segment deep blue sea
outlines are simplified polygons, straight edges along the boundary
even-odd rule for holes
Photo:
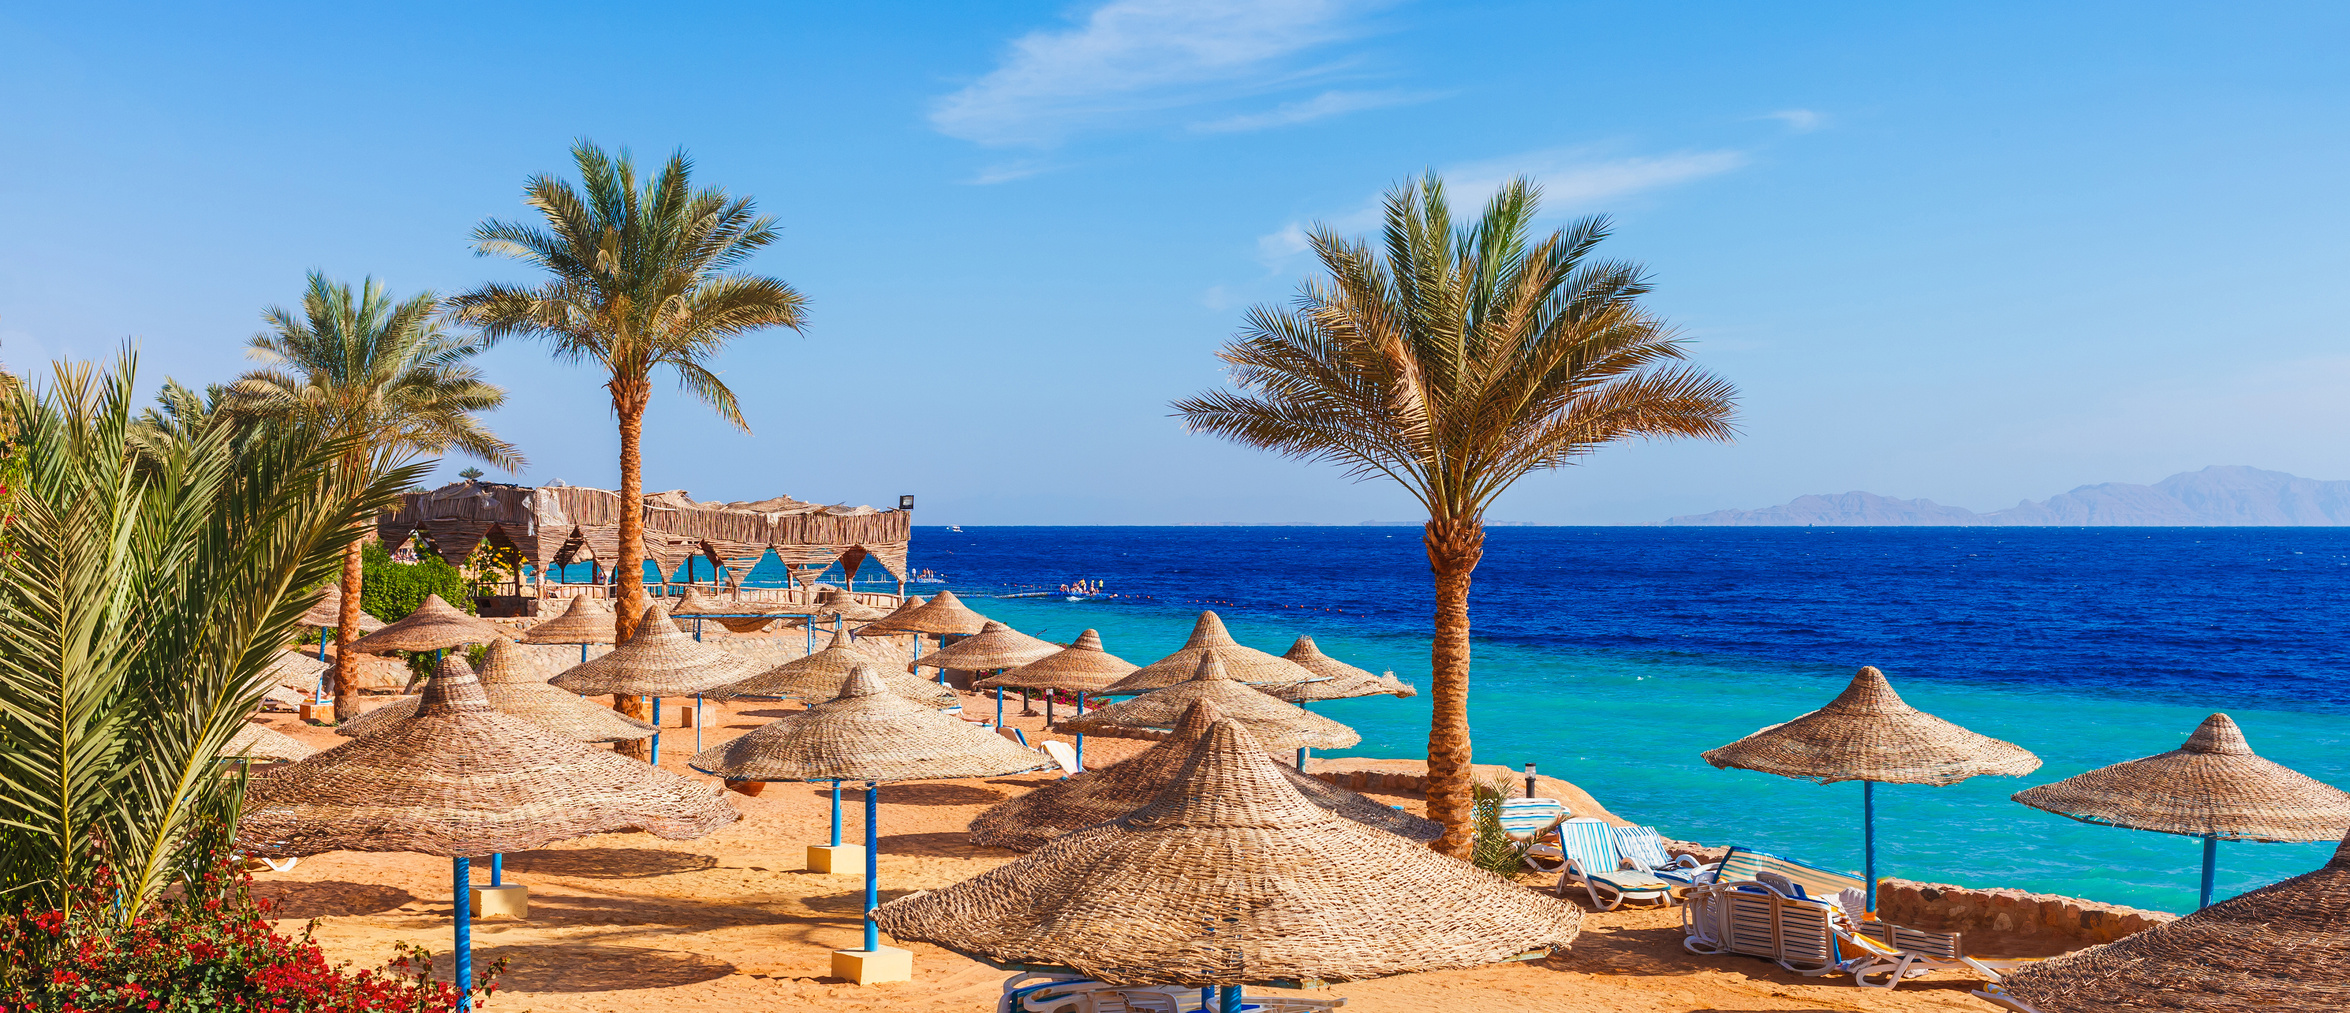
[[[2010,886],[2172,911],[2192,909],[2201,847],[2194,839],[2081,824],[2008,801],[2016,790],[2174,747],[2210,712],[2230,713],[2259,753],[2338,787],[2350,785],[2350,529],[1642,528],[1495,527],[1471,597],[1475,640],[1471,716],[1478,761],[1538,767],[1584,786],[1617,814],[1705,844],[1742,844],[1841,869],[1860,868],[1860,789],[1709,767],[1699,753],[1825,704],[1863,664],[1879,666],[1913,706],[2036,752],[2046,765],[2025,779],[1984,777],[1946,788],[1886,786],[1879,790],[1879,874],[1980,886]],[[1332,656],[1375,671],[1391,669],[1426,690],[1432,585],[1415,527],[924,527],[914,535],[912,565],[937,571],[976,609],[1032,634],[1063,641],[1094,627],[1112,652],[1144,664],[1180,647],[1199,609],[1216,609],[1243,643],[1277,654],[1308,633]],[[1335,701],[1311,705],[1363,734],[1351,756],[1425,756],[1426,696]],[[2223,897],[2321,866],[2332,844],[2222,843],[2219,882]],[[1078,579],[1102,580],[1114,600],[990,599]]]

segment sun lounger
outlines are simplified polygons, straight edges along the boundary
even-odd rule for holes
[[[1062,769],[1064,777],[1080,772],[1075,752],[1068,743],[1056,740],[1048,740],[1042,743],[1042,749]]]
[[[1764,853],[1734,848],[1712,875],[1689,891],[1684,912],[1685,948],[1701,954],[1735,953],[1768,959],[1806,976],[1851,974],[1856,984],[1892,989],[1905,979],[1939,969],[1968,969],[1997,983],[2002,969],[2022,962],[1989,960],[1963,954],[1958,934],[1931,932],[1868,919],[1857,911],[1866,896],[1858,879]]]
[[[1655,901],[1670,906],[1677,893],[1690,885],[1687,879],[1667,878],[1645,870],[1623,869],[1624,860],[1615,847],[1613,829],[1605,820],[1579,816],[1560,823],[1555,830],[1559,843],[1555,852],[1540,844],[1528,850],[1531,857],[1539,852],[1558,856],[1556,894],[1564,899],[1572,886],[1581,884],[1598,910],[1612,910],[1628,899]]]
[[[1711,869],[1689,855],[1672,856],[1665,848],[1663,838],[1652,826],[1614,827],[1611,832],[1619,855],[1635,869],[1652,873],[1668,879],[1692,883]]]
[[[996,1013],[1198,1013],[1216,1009],[1213,991],[1179,986],[1118,986],[1067,973],[1024,971],[1005,979]],[[1321,999],[1243,995],[1244,1008],[1252,1013],[1322,1013],[1345,1005],[1345,997]]]

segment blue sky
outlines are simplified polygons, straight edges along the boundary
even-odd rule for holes
[[[1180,432],[1166,402],[1219,382],[1214,353],[1250,303],[1285,300],[1310,267],[1294,240],[1308,222],[1367,232],[1378,192],[1426,166],[1446,173],[1463,203],[1514,172],[1543,181],[1556,219],[1603,210],[1619,219],[1612,253],[1645,261],[1698,359],[1744,388],[1743,438],[1734,446],[1629,444],[1512,490],[1496,519],[1623,524],[1853,488],[1991,509],[2095,481],[2144,481],[2218,462],[2344,479],[2350,355],[2343,342],[2350,262],[2350,65],[2338,53],[2350,12],[2320,5],[1593,5],[1120,2],[1114,4],[476,5],[10,6],[0,25],[0,358],[17,371],[138,341],[146,375],[202,383],[234,376],[263,306],[295,301],[306,269],[448,292],[519,270],[472,256],[465,237],[480,218],[517,215],[525,175],[564,169],[566,144],[582,136],[652,157],[686,146],[702,179],[756,197],[786,232],[756,264],[810,297],[812,327],[746,339],[720,361],[755,430],[739,435],[663,381],[648,424],[648,486],[728,499],[776,495],[879,504],[916,492],[925,523],[1347,522],[1412,516],[1400,493]],[[494,424],[532,458],[524,479],[611,485],[616,443],[598,377],[526,343],[498,347],[483,362],[513,396]]]

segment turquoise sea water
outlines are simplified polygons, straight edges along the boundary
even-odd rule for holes
[[[2350,589],[2350,532],[2262,529],[2221,531],[1914,529],[1871,530],[1496,529],[1480,572],[1471,713],[1478,762],[1523,765],[1579,783],[1619,815],[1707,844],[1742,844],[1838,869],[1861,867],[1860,789],[1711,768],[1699,753],[1826,703],[1863,663],[1878,665],[1913,706],[2036,752],[2045,766],[2024,778],[1979,777],[1952,787],[1879,786],[1879,874],[1976,886],[2007,886],[2177,912],[2193,908],[2202,845],[2195,839],[2082,824],[2008,801],[2020,789],[2177,746],[2208,713],[2226,710],[2262,755],[2339,787],[2350,783],[2350,672],[2338,604]],[[1199,608],[1216,607],[1240,642],[1279,654],[1301,632],[1337,658],[1426,686],[1428,583],[1415,529],[994,528],[917,532],[913,565],[939,570],[974,607],[1031,634],[1064,641],[1094,627],[1113,653],[1144,663],[1179,648]],[[1426,697],[1329,701],[1311,706],[1363,734],[1348,756],[1424,757],[1428,710]],[[2321,866],[2334,844],[2221,843],[2218,886],[2222,897]],[[1079,578],[1104,579],[1115,599],[997,598]]]

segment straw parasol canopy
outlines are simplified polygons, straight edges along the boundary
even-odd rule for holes
[[[1217,613],[1202,611],[1183,649],[1141,668],[1101,691],[1105,695],[1134,695],[1166,688],[1190,678],[1207,656],[1217,657],[1234,680],[1255,685],[1284,685],[1321,678],[1314,672],[1288,659],[1239,645],[1232,639]]]
[[[237,836],[239,850],[260,855],[295,856],[342,850],[472,857],[537,848],[548,843],[591,834],[641,830],[669,839],[695,838],[740,819],[717,788],[566,739],[490,706],[476,677],[443,675],[430,680],[418,713],[397,726],[256,776],[247,794]]]
[[[259,723],[247,722],[224,745],[220,755],[224,758],[242,758],[265,761],[298,761],[316,754],[319,750]]]
[[[2290,1011],[2350,1008],[2350,892],[2350,839],[2346,839],[2324,867],[2211,905],[2171,923],[2013,971],[1998,986],[2006,995],[2044,1013],[2096,1013],[2138,1011],[2213,1013],[2263,1009]]]
[[[416,610],[409,615],[355,641],[351,646],[352,650],[370,653],[384,653],[392,651],[428,651],[489,642],[509,636],[505,631],[493,624],[452,607],[436,594],[430,594]]]
[[[698,588],[688,586],[671,609],[671,615],[679,617],[722,614],[743,611],[701,593]]]
[[[1063,732],[1123,736],[1135,729],[1173,729],[1193,703],[1205,700],[1213,703],[1225,719],[1239,722],[1249,728],[1254,739],[1270,749],[1341,748],[1359,743],[1360,736],[1343,724],[1285,702],[1231,679],[1220,655],[1202,654],[1190,679],[1176,685],[1105,707],[1055,725]]]
[[[501,641],[491,644],[478,678],[487,701],[498,711],[521,718],[574,742],[595,743],[642,739],[656,733],[654,726],[549,685],[547,672],[529,658],[521,647]],[[418,711],[422,699],[414,697],[395,701],[338,726],[337,734],[358,739],[392,729]]]
[[[859,667],[873,666],[886,688],[900,696],[936,709],[958,706],[960,699],[954,692],[931,681],[901,671],[877,666],[876,660],[856,649],[847,633],[836,631],[828,648],[782,664],[704,694],[719,698],[799,699],[813,703],[834,698],[852,671]]]
[[[610,644],[616,641],[616,619],[613,609],[601,600],[582,595],[572,598],[563,615],[538,623],[527,630],[520,641],[526,644]]]
[[[343,596],[338,586],[330,584],[323,589],[318,601],[314,602],[299,621],[301,625],[319,628],[335,628],[341,625],[341,608]],[[374,632],[383,628],[386,624],[370,614],[361,610],[356,629],[362,634]]]
[[[917,666],[968,671],[985,671],[1020,667],[1060,653],[1062,646],[1017,631],[1000,622],[989,620],[978,634],[958,640],[936,651],[908,662],[909,671]]]
[[[1379,681],[1386,692],[1399,698],[1406,698],[1418,696],[1416,687],[1401,680],[1391,671],[1379,675]]]
[[[1416,695],[1416,690],[1404,686],[1389,673],[1382,677],[1322,654],[1311,637],[1301,635],[1284,657],[1315,673],[1319,678],[1314,681],[1266,688],[1265,692],[1292,703],[1360,697],[1385,694]]]
[[[2224,714],[2214,714],[2204,720],[2180,749],[2116,764],[2015,794],[2013,800],[2084,822],[2189,836],[2237,840],[2305,842],[2338,839],[2350,831],[2350,794],[2254,754],[2238,726]]]
[[[679,618],[724,617],[711,619],[731,632],[746,633],[756,631],[774,620],[763,616],[774,611],[772,606],[764,603],[742,601],[739,597],[727,600],[704,595],[696,588],[689,586],[673,608],[671,614]]]
[[[1826,784],[1850,780],[1943,786],[1981,775],[2021,776],[2039,767],[2039,758],[2017,745],[1978,734],[1914,709],[1901,700],[1878,669],[1864,666],[1845,690],[1826,706],[1782,724],[1770,726],[1702,755],[1715,767],[1748,769]]]
[[[660,602],[650,603],[634,635],[611,652],[573,667],[552,679],[552,685],[579,695],[628,694],[665,697],[693,695],[740,680],[753,672],[751,664],[715,645],[699,642],[675,626]]]
[[[1139,667],[1106,652],[1096,630],[1086,629],[1075,643],[1048,656],[973,683],[975,689],[1010,688],[1098,692]],[[959,643],[944,650],[952,650],[963,646]]]
[[[1301,797],[1240,722],[1215,722],[1171,784],[1145,807],[1109,823],[1069,833],[1020,858],[951,887],[896,899],[876,910],[875,921],[900,940],[924,940],[996,963],[1060,966],[1109,983],[1202,986],[1274,981],[1335,981],[1484,964],[1571,942],[1580,928],[1581,909],[1401,838],[1334,815]]]
[[[1198,741],[1221,716],[1213,702],[1201,701],[1188,708],[1171,737],[1136,756],[1105,768],[1058,780],[986,810],[970,823],[973,843],[1030,852],[1060,834],[1122,817],[1143,806],[1174,782]],[[1407,814],[1362,795],[1276,764],[1285,780],[1315,805],[1362,824],[1421,841],[1435,840],[1442,832],[1441,824]]]
[[[926,603],[925,599],[914,596],[903,597],[898,606],[881,619],[867,624],[855,631],[860,636],[871,636],[876,637],[896,635],[918,636],[919,632],[910,630],[896,631],[887,628],[892,621],[912,613]],[[802,620],[793,620],[790,625],[800,624]],[[809,606],[795,606],[794,608],[813,608]]]
[[[829,591],[821,595],[815,608],[819,615],[836,615],[847,621],[867,622],[885,619],[896,614],[894,610],[885,610],[868,605],[856,599],[848,591]]]
[[[923,604],[893,612],[860,631],[860,635],[919,633],[942,635],[968,635],[981,633],[987,621],[985,617],[963,605],[951,591],[943,590]]]
[[[997,776],[1040,769],[1054,762],[1044,755],[889,691],[871,664],[854,665],[837,696],[695,755],[688,763],[701,772],[736,781],[883,781]]]

